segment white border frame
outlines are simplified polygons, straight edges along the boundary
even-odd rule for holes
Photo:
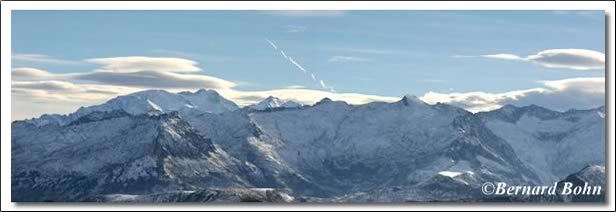
[[[21,1],[17,2],[1,2],[1,69],[0,73],[1,107],[1,189],[0,194],[1,210],[98,210],[102,209],[111,210],[262,210],[272,211],[277,210],[296,210],[301,209],[324,210],[399,210],[417,209],[426,210],[503,210],[505,205],[508,209],[541,210],[583,210],[588,209],[614,211],[614,82],[614,2],[579,1],[573,2],[532,1],[516,2],[512,1],[502,2],[471,1],[441,2],[430,1],[418,2],[389,2],[385,1],[373,2],[364,1],[358,2],[258,2],[251,1],[239,2],[188,2],[180,1],[158,2],[128,1],[106,2],[97,1],[93,2],[34,2]],[[483,203],[479,204],[447,203],[441,204],[437,203],[421,204],[414,203],[404,204],[379,204],[375,205],[359,204],[354,205],[346,204],[330,204],[326,205],[304,204],[283,205],[261,204],[239,204],[223,205],[201,204],[57,204],[16,204],[11,202],[10,189],[11,157],[10,137],[11,113],[11,80],[10,76],[11,64],[11,10],[605,10],[607,15],[606,22],[606,76],[607,80],[606,93],[607,122],[606,129],[606,142],[607,190],[606,197],[608,202],[604,205],[580,204],[566,204],[504,203],[495,204]]]

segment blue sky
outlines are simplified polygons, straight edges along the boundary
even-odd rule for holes
[[[183,58],[196,62],[201,71],[190,74],[212,76],[236,83],[233,89],[244,91],[264,91],[292,86],[313,90],[333,91],[320,85],[320,79],[337,93],[353,93],[392,97],[398,97],[408,94],[421,96],[429,92],[442,94],[480,92],[495,94],[544,87],[541,82],[571,79],[604,77],[604,69],[595,67],[583,70],[562,66],[552,67],[539,60],[530,60],[525,57],[553,49],[578,49],[604,53],[604,11],[328,11],[298,11],[294,12],[276,11],[12,11],[12,68],[36,68],[52,73],[84,73],[99,69],[100,65],[83,61],[87,59],[134,56]],[[281,49],[310,73],[316,74],[317,80],[302,72],[280,54]],[[485,56],[498,54],[516,55],[519,59],[507,59]],[[273,49],[266,39],[271,40],[279,49]],[[567,55],[563,59],[578,60]],[[27,56],[38,55],[35,59]]]

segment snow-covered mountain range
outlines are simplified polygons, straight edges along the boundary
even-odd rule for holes
[[[479,187],[485,182],[505,182],[513,184],[540,185],[558,182],[590,165],[605,166],[605,108],[559,112],[533,105],[524,107],[506,106],[498,110],[473,114],[461,108],[441,103],[430,105],[413,96],[406,96],[394,103],[376,102],[356,106],[326,98],[313,105],[302,105],[271,96],[257,104],[241,108],[212,90],[172,93],[161,90],[148,90],[114,98],[103,104],[81,108],[70,115],[44,115],[39,118],[12,122],[12,201],[249,201],[367,202],[452,201],[486,198]]]

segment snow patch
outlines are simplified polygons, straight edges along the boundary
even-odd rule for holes
[[[446,176],[452,178],[456,177],[463,174],[462,172],[445,171],[444,171],[442,171],[438,173],[439,175]]]
[[[152,109],[163,112],[163,109],[159,106],[153,102],[149,99],[146,100],[148,104],[152,107]]]
[[[605,114],[603,112],[599,111],[596,113],[600,116],[598,117],[605,118]]]

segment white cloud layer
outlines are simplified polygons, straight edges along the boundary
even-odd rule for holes
[[[600,52],[584,49],[550,49],[548,50],[541,51],[535,54],[524,57],[512,54],[505,53],[481,55],[478,57],[507,60],[522,61],[532,62],[549,68],[565,68],[579,70],[603,69],[605,66],[605,54]],[[474,56],[455,56],[460,58],[469,57],[476,57]]]
[[[12,60],[18,61],[22,61],[38,63],[50,64],[61,65],[71,65],[80,64],[80,62],[78,61],[67,60],[61,59],[53,58],[47,55],[39,54],[13,54],[12,56]]]
[[[196,72],[202,70],[196,66],[197,62],[190,60],[178,58],[154,57],[132,56],[126,57],[98,58],[88,59],[84,61],[102,66],[100,67],[106,71],[121,72],[125,72],[142,71],[146,70],[153,71],[180,72]]]
[[[314,90],[295,85],[279,89],[256,91],[243,91],[236,88],[237,83],[195,72],[178,72],[169,68],[150,70],[151,63],[144,63],[147,68],[137,67],[136,63],[128,66],[117,66],[108,61],[103,66],[121,67],[122,71],[96,70],[85,72],[63,73],[55,73],[40,69],[32,68],[16,68],[12,70],[12,116],[13,120],[35,117],[45,113],[65,113],[72,112],[80,106],[99,104],[113,97],[147,89],[165,89],[174,92],[188,90],[195,90],[203,88],[216,90],[225,97],[241,105],[246,105],[258,102],[269,96],[274,96],[307,104],[312,104],[326,97],[336,100],[341,100],[353,104],[360,104],[376,101],[392,102],[400,100],[401,97],[382,96],[353,93],[336,93],[334,88],[315,76],[311,75],[325,90]],[[592,77],[588,78],[575,78],[556,80],[539,81],[536,88],[525,89],[499,93],[482,92],[450,93],[427,92],[419,98],[431,104],[439,102],[453,104],[474,112],[496,109],[506,104],[525,105],[534,104],[558,110],[565,110],[573,108],[588,108],[603,105],[605,96],[605,82],[603,77]],[[125,65],[125,60],[113,60]]]
[[[553,49],[549,50],[542,51],[534,55],[530,55],[525,59],[542,65],[547,67],[554,68],[567,68],[581,70],[599,69],[603,69],[605,64],[605,56],[603,53],[595,51],[582,49]]]
[[[12,74],[13,79],[20,79],[39,78],[45,78],[50,76],[49,72],[40,69],[34,68],[23,67],[19,68],[16,68],[12,70]]]
[[[148,71],[123,72],[103,71],[98,71],[72,76],[72,79],[81,80],[99,83],[115,85],[139,87],[148,88],[152,87],[157,88],[193,88],[198,87],[218,89],[230,88],[236,86],[236,83],[210,76],[197,74],[183,74],[171,72],[157,71]]]
[[[507,104],[522,105],[527,105],[534,104],[557,110],[566,110],[574,108],[582,109],[596,107],[604,104],[605,98],[605,82],[603,77],[593,77],[591,78],[573,78],[560,80],[544,81],[539,82],[543,87],[499,93],[479,92],[453,93],[445,93],[429,92],[420,97],[423,101],[433,104],[438,102],[451,104],[462,107],[473,112],[486,111],[499,108]]]

